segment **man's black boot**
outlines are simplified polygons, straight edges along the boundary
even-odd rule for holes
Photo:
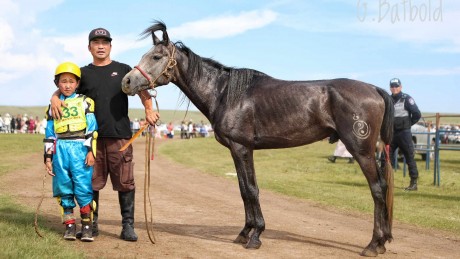
[[[329,159],[328,160],[333,163],[335,163],[337,157],[335,156],[331,156],[327,158]]]
[[[405,187],[405,191],[417,191],[417,178],[411,178],[410,184],[406,189]]]
[[[93,191],[93,200],[95,203],[95,209],[93,209],[93,213],[92,232],[92,236],[97,236],[99,235],[98,226],[98,219],[99,201],[99,191]]]
[[[137,241],[138,237],[134,230],[134,206],[135,190],[127,192],[118,192],[119,196],[119,200],[122,218],[122,224],[123,228],[121,233],[120,238],[126,241]]]

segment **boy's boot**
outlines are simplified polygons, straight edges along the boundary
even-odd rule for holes
[[[76,240],[76,232],[75,217],[73,213],[73,208],[62,208],[62,220],[66,227],[65,231],[64,236],[63,236],[65,240],[69,240],[71,241]]]
[[[126,241],[137,241],[138,237],[134,231],[134,206],[135,190],[125,192],[118,192],[120,206],[122,218],[122,225],[123,229],[120,235],[120,238]]]
[[[411,178],[410,185],[406,188],[404,189],[407,191],[417,191],[417,178]]]
[[[67,240],[72,241],[76,240],[76,227],[75,222],[67,224],[66,225],[66,229],[64,235],[64,239]]]
[[[87,242],[91,242],[95,240],[94,239],[92,235],[92,223],[90,218],[88,214],[87,217],[83,217],[83,215],[82,214],[81,224],[82,222],[81,237],[81,241]]]
[[[93,237],[98,236],[99,232],[98,231],[98,226],[97,221],[98,219],[99,191],[94,191],[93,194],[93,200],[89,206],[90,206],[90,210],[92,222],[92,235]],[[83,232],[79,231],[76,234],[76,236],[79,240],[82,236],[82,233]],[[84,211],[85,212],[80,212],[83,214],[87,213]]]
[[[335,156],[331,156],[327,158],[329,159],[328,160],[333,163],[335,163],[337,157]]]
[[[92,217],[91,219],[93,206],[94,201],[89,202],[91,203],[85,206],[80,208],[81,221],[82,225],[81,232],[81,241],[87,242],[91,242],[95,240],[94,239],[92,233]]]

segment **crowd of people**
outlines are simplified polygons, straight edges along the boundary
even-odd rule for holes
[[[7,133],[16,134],[20,133],[39,134],[45,134],[46,122],[46,117],[40,120],[38,116],[29,116],[26,114],[18,114],[15,116],[10,115],[8,112],[3,115],[0,114],[0,133]]]
[[[180,132],[180,139],[190,139],[200,137],[209,137],[212,130],[211,126],[203,121],[200,123],[193,123],[192,118],[188,122],[182,121],[180,125],[175,125],[172,121],[167,124],[162,124],[156,127],[156,132],[152,134],[157,138],[161,138],[174,139],[176,131]],[[130,121],[131,130],[133,135],[147,123],[143,118],[140,119],[136,118]],[[144,130],[141,135],[142,136],[146,135],[147,130]]]

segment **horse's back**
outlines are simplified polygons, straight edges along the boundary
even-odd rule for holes
[[[256,79],[253,85],[249,86],[236,105],[222,107],[221,116],[217,116],[215,128],[222,134],[230,136],[241,143],[252,145],[256,148],[279,148],[299,146],[312,143],[323,139],[339,131],[352,131],[356,118],[363,119],[375,117],[375,114],[380,114],[384,109],[384,102],[372,85],[351,79],[340,79],[305,81],[286,81],[273,78],[267,76]],[[374,123],[369,122],[373,128],[380,128],[380,122]]]

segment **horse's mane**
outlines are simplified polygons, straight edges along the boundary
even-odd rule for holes
[[[203,58],[196,54],[180,41],[174,43],[175,47],[187,55],[189,61],[187,74],[189,75],[185,84],[190,85],[199,82],[203,75],[203,63],[214,68],[223,73],[229,73],[229,80],[227,86],[227,102],[230,104],[234,103],[239,100],[248,87],[252,84],[255,79],[254,75],[266,76],[265,74],[252,69],[228,67],[210,58]],[[169,37],[166,30],[167,30],[166,25],[161,21],[155,20],[153,25],[144,30],[141,34],[142,40],[150,36],[154,36],[154,32],[159,31],[163,31],[163,39],[158,44],[169,44]]]
[[[246,68],[238,68],[230,67],[226,66],[215,60],[211,58],[203,58],[196,54],[190,49],[186,46],[180,41],[175,43],[176,48],[177,48],[186,54],[189,60],[188,68],[187,72],[189,76],[187,84],[191,84],[193,82],[199,82],[203,72],[203,63],[214,68],[221,72],[229,75],[229,80],[227,86],[227,100],[228,104],[232,104],[239,100],[249,86],[253,83],[255,79],[254,75],[259,75],[266,76],[265,74],[255,70]]]

